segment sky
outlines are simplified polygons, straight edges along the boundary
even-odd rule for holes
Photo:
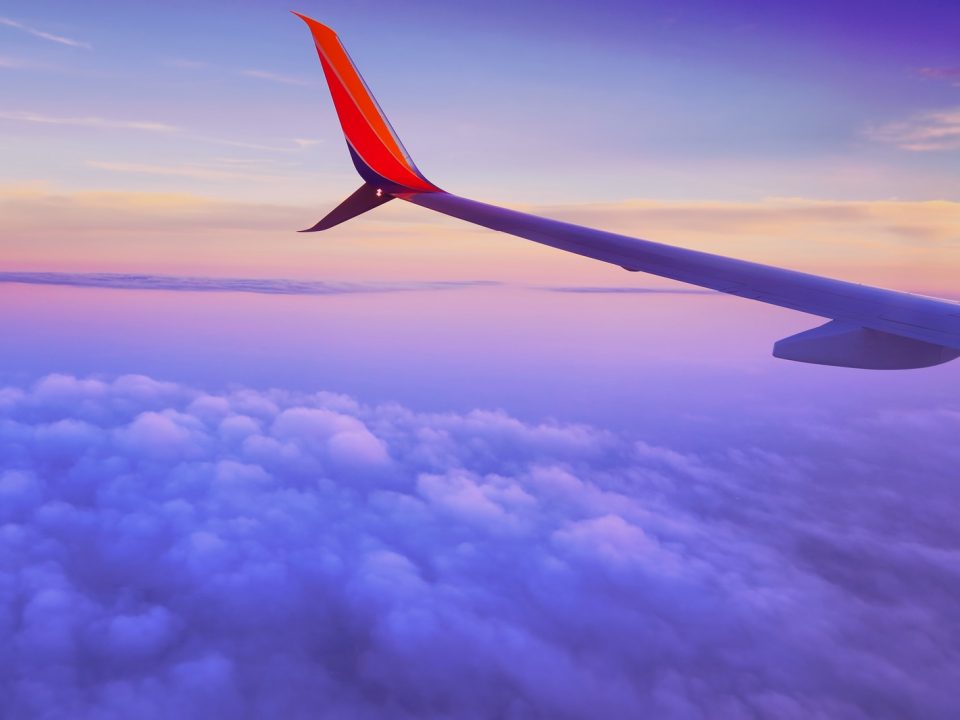
[[[884,287],[960,299],[960,6],[950,2],[515,2],[137,3],[0,3],[0,497],[0,706],[13,717],[495,717],[956,718],[960,666],[960,539],[950,512],[959,501],[956,442],[960,412],[956,363],[916,371],[874,372],[805,365],[771,358],[774,341],[820,324],[816,318],[631,272],[471,226],[395,201],[327,233],[300,234],[358,186],[307,29],[291,8],[334,27],[422,172],[454,193],[616,232]]]

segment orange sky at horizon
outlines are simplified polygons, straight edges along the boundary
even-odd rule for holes
[[[325,233],[301,234],[295,230],[309,226],[339,200],[319,200],[314,206],[245,203],[190,194],[107,191],[63,192],[45,184],[0,187],[0,243],[3,247],[3,270],[79,272],[116,272],[337,280],[486,280],[530,284],[661,285],[669,282],[645,275],[628,275],[616,268],[429,213],[398,201]],[[755,202],[633,200],[617,203],[519,208],[554,218],[629,235],[860,282],[928,294],[957,295],[956,278],[960,273],[960,201],[834,201],[774,198]]]

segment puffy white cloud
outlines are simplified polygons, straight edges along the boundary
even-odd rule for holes
[[[503,413],[422,414],[394,405],[368,407],[342,395],[239,390],[215,394],[137,376],[106,380],[55,375],[24,388],[0,388],[0,703],[5,717],[152,718],[579,717],[952,717],[960,674],[960,643],[949,632],[960,610],[960,534],[954,521],[960,414],[955,407],[899,409],[844,420],[842,434],[779,414],[780,425],[766,437],[746,430],[742,442],[701,440],[696,456],[587,426],[522,422]]]

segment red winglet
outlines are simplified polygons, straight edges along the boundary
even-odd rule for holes
[[[427,192],[440,190],[422,175],[413,163],[336,34],[332,29],[308,17],[293,12],[307,24],[312,34],[329,88],[347,141],[354,155],[371,171],[391,183],[413,191]]]

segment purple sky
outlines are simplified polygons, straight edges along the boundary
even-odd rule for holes
[[[336,27],[422,169],[455,190],[523,202],[613,201],[634,197],[744,199],[781,195],[836,199],[951,198],[958,193],[955,156],[944,152],[902,151],[926,133],[941,132],[938,144],[956,149],[958,141],[956,29],[960,12],[954,3],[811,2],[798,5],[720,1],[668,3],[417,3],[331,2],[299,8]],[[2,26],[3,182],[54,181],[65,188],[180,189],[276,201],[319,199],[353,177],[312,48],[285,4],[270,2],[137,4],[43,2],[0,5],[2,16],[24,27]],[[24,114],[49,120],[91,118],[158,125],[154,130],[41,124],[22,119]],[[30,29],[56,35],[74,45],[38,38]],[[295,139],[320,141],[299,151]]]
[[[298,235],[358,185],[306,30],[289,8],[335,26],[422,171],[445,189],[596,227],[876,285],[960,297],[960,5],[944,2],[420,3],[330,2],[291,8],[277,3],[0,3],[0,519],[0,706],[14,718],[373,717],[956,718],[960,677],[960,537],[956,529],[960,364],[889,373],[814,367],[772,359],[772,342],[818,324],[816,318],[641,276],[392,203],[325,235]]]

